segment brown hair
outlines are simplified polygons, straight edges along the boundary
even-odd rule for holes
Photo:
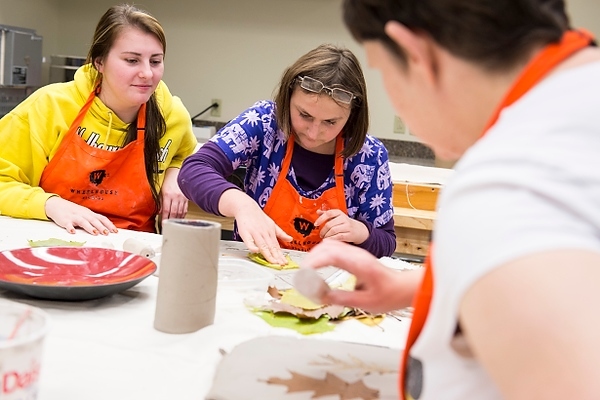
[[[369,127],[369,119],[366,84],[360,64],[356,57],[350,50],[328,44],[323,44],[303,55],[292,65],[285,70],[274,96],[276,107],[276,116],[278,125],[287,136],[291,133],[290,105],[291,95],[296,85],[296,79],[300,76],[308,76],[322,82],[325,86],[342,88],[353,93],[355,97],[352,101],[350,116],[342,131],[346,141],[342,156],[347,157],[354,155],[362,148]]]
[[[569,29],[569,21],[564,8],[564,0],[362,0],[344,0],[343,5],[345,23],[356,40],[360,42],[371,40],[379,41],[398,57],[402,64],[406,66],[406,57],[404,51],[385,34],[384,27],[388,21],[397,21],[413,31],[425,32],[442,46],[455,55],[480,65],[491,71],[499,71],[508,70],[523,61],[533,47],[559,41],[565,30]]]
[[[90,49],[87,56],[87,62],[96,68],[95,61],[104,59],[108,54],[117,38],[125,28],[133,27],[156,37],[162,45],[164,53],[166,50],[166,38],[163,28],[157,20],[147,12],[128,4],[114,5],[106,11],[97,24]],[[146,176],[149,183],[155,203],[155,213],[160,209],[161,201],[156,183],[158,175],[159,140],[166,132],[166,123],[159,106],[154,92],[146,104],[146,122],[144,152],[144,159]],[[123,146],[137,139],[137,127],[135,122],[129,125],[127,134]],[[102,78],[99,72],[94,85],[100,83]]]

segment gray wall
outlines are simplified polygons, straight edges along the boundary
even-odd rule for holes
[[[0,0],[0,24],[22,27],[36,30],[37,34],[43,36],[43,55],[49,60],[49,55],[53,54],[57,51],[59,39],[58,26],[59,28],[59,0]],[[42,82],[44,83],[48,82],[48,63],[44,63],[43,67]]]
[[[349,35],[341,20],[341,0],[143,0],[135,4],[149,11],[159,19],[166,30],[168,43],[166,63],[165,81],[173,93],[181,97],[192,115],[207,107],[214,97],[222,100],[222,117],[210,117],[207,112],[203,118],[221,121],[229,120],[259,99],[270,98],[284,68],[305,52],[324,42],[346,46],[354,51],[363,64],[368,85],[371,114],[371,133],[381,138],[416,140],[412,135],[393,133],[394,112],[386,97],[379,75],[369,69],[362,50]],[[104,11],[116,1],[112,0],[83,1],[79,0],[0,0],[0,24],[19,26],[34,29],[44,37],[44,54],[46,58],[43,79],[47,83],[50,55],[56,54],[85,56],[97,21]],[[584,26],[600,37],[600,3],[596,0],[567,0],[574,26]]]

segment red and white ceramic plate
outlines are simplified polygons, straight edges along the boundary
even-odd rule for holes
[[[89,247],[35,247],[1,251],[0,256],[0,288],[37,298],[69,301],[94,299],[121,292],[135,285],[153,273],[157,267],[154,262],[144,257],[127,252],[112,249]]]

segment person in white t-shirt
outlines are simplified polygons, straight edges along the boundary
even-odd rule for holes
[[[600,399],[600,379],[596,378],[600,359],[600,218],[600,119],[597,110],[600,104],[600,54],[589,32],[571,29],[563,0],[436,1],[432,0],[344,0],[344,19],[354,37],[364,46],[370,66],[378,70],[396,111],[414,133],[441,158],[458,160],[454,174],[442,191],[428,264],[422,271],[396,272],[385,268],[370,254],[339,242],[325,241],[311,251],[302,267],[315,268],[334,264],[358,277],[355,291],[332,290],[321,298],[324,303],[347,305],[378,312],[405,307],[414,301],[415,309],[399,386],[406,399]]]

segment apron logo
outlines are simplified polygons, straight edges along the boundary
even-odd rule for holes
[[[313,223],[303,218],[298,217],[293,219],[293,224],[296,231],[303,235],[305,237],[309,235],[315,227]]]
[[[104,170],[94,170],[96,171],[92,171],[89,175],[89,179],[91,183],[97,186],[100,185],[106,176],[106,171]]]

